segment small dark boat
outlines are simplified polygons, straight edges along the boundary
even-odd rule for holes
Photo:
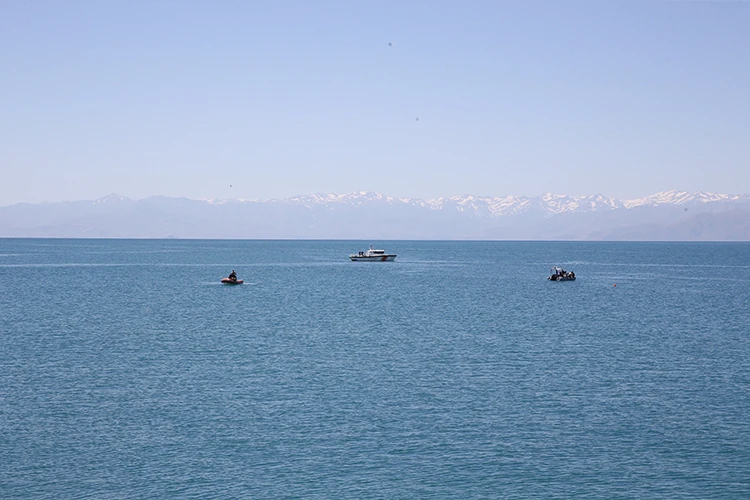
[[[221,283],[225,284],[234,285],[243,284],[243,280],[232,279],[228,278],[222,278]]]
[[[574,281],[576,278],[575,273],[571,271],[569,272],[562,269],[558,267],[551,268],[551,274],[548,278],[548,280],[553,281]]]

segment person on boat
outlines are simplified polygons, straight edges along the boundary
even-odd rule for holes
[[[235,271],[233,269],[231,273],[230,273],[228,278],[231,280],[235,281],[237,280],[237,276]]]

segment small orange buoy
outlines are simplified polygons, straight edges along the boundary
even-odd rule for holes
[[[617,286],[616,283],[612,286],[616,287]]]

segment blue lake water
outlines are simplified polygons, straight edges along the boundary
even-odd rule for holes
[[[750,497],[750,245],[726,243],[372,242],[399,256],[394,263],[354,263],[346,255],[366,248],[370,242],[311,241],[66,240],[0,239],[0,498],[14,498],[746,498]],[[576,282],[555,283],[545,280],[553,264],[576,272]],[[232,287],[218,284],[233,268],[247,284]]]

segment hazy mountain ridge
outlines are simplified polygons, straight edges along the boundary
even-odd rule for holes
[[[633,200],[621,200],[600,195],[576,196],[548,193],[538,197],[510,196],[498,197],[465,195],[424,200],[416,198],[395,198],[372,192],[313,194],[273,200],[197,200],[156,196],[135,200],[113,194],[91,201],[13,205],[0,208],[0,237],[125,237],[250,238],[409,239],[495,239],[644,240],[717,240],[750,241],[750,196],[673,190]]]

